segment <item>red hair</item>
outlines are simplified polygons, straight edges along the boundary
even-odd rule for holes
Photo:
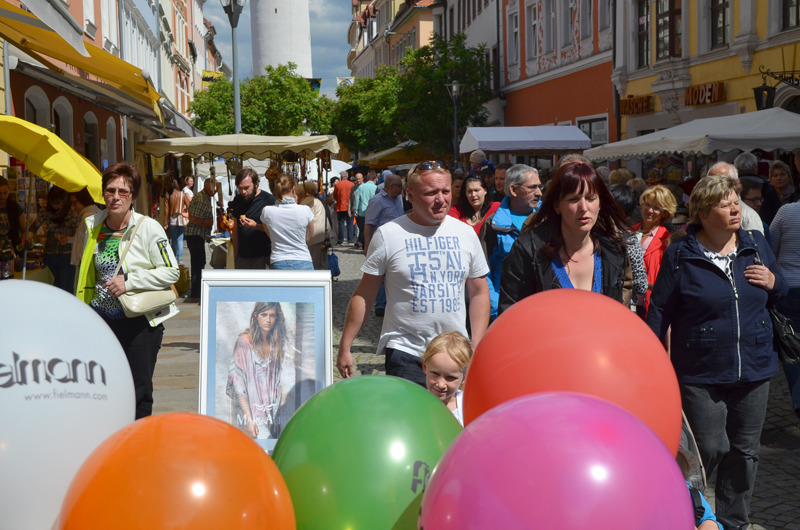
[[[598,195],[600,206],[597,221],[591,231],[593,239],[605,238],[620,252],[625,252],[625,243],[620,235],[627,227],[625,214],[614,199],[603,180],[590,165],[580,162],[572,162],[559,167],[547,188],[540,208],[534,215],[526,230],[536,227],[543,224],[549,226],[552,236],[544,252],[554,255],[563,247],[563,238],[561,234],[561,217],[556,209],[561,200],[574,193],[583,193],[587,191]]]

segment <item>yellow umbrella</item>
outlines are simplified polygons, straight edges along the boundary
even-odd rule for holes
[[[86,187],[94,200],[99,203],[103,203],[102,184],[102,176],[94,165],[56,135],[44,128],[13,116],[0,115],[0,149],[21,161],[35,175],[70,192],[76,192]]]

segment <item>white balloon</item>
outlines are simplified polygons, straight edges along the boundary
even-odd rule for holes
[[[82,463],[103,440],[135,419],[135,396],[131,372],[124,352],[112,331],[90,307],[61,289],[33,281],[8,280],[0,282],[0,298],[5,309],[0,320],[0,478],[0,511],[3,528],[36,529],[50,528],[56,519],[71,481]]]

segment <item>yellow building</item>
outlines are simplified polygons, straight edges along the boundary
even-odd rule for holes
[[[800,82],[791,86],[759,71],[783,72],[800,70],[800,2],[796,0],[629,0],[616,2],[617,29],[612,79],[620,95],[619,110],[621,139],[631,138],[700,118],[738,114],[757,110],[754,88],[765,84],[775,88],[773,105],[800,113]],[[793,78],[800,79],[800,71]]]

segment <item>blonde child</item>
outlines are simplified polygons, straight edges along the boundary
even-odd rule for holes
[[[462,391],[461,386],[473,352],[469,340],[456,330],[440,334],[429,343],[422,358],[422,366],[426,376],[426,388],[448,407],[463,427]]]

